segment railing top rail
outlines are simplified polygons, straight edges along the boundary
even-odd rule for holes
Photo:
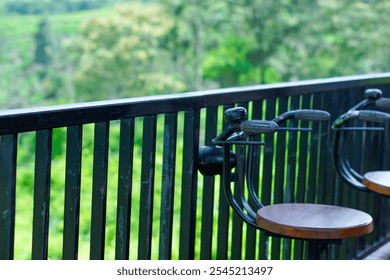
[[[70,126],[91,123],[116,120],[125,118],[196,109],[234,103],[260,100],[272,97],[294,96],[300,94],[307,94],[319,92],[326,92],[362,86],[385,84],[390,84],[390,73],[374,74],[318,79],[303,81],[279,83],[202,91],[185,93],[111,100],[41,107],[0,111],[0,135]]]

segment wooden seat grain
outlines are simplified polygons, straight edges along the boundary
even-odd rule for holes
[[[363,180],[363,184],[367,187],[366,188],[374,192],[384,195],[390,196],[390,171],[375,171],[364,174]]]
[[[371,216],[364,212],[354,209],[336,206],[317,204],[284,203],[265,206],[257,211],[257,215],[256,222],[258,226],[265,230],[275,234],[293,238],[310,239],[339,239],[359,236],[373,232],[373,221]]]

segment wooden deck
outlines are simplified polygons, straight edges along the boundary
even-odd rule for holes
[[[390,260],[390,241],[383,246],[378,249],[364,259],[365,260]]]

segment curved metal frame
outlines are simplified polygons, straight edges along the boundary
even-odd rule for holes
[[[333,123],[332,128],[335,132],[333,151],[333,161],[336,171],[345,182],[352,187],[360,191],[371,192],[363,184],[363,175],[354,170],[345,154],[348,135],[352,131],[384,131],[384,127],[354,127],[348,126],[349,121],[354,120],[359,120],[376,123],[383,123],[390,120],[390,115],[383,112],[371,110],[363,110],[371,106],[383,108],[390,108],[390,98],[383,98],[381,90],[375,89],[369,89],[365,91],[365,99],[354,106],[345,113],[337,118]]]
[[[225,140],[220,140],[221,134],[216,137],[212,142],[219,145],[223,146],[223,154],[224,154],[222,178],[225,195],[229,205],[233,208],[234,212],[245,222],[255,228],[260,229],[256,223],[256,212],[251,206],[244,194],[245,183],[244,174],[245,174],[249,199],[257,209],[264,207],[263,203],[257,197],[253,183],[252,168],[253,156],[253,145],[264,145],[264,142],[254,141],[254,135],[245,133],[245,132],[236,130],[228,135],[222,131],[223,139]],[[282,128],[278,126],[290,119],[297,119],[311,121],[322,121],[327,120],[331,117],[328,112],[316,110],[295,110],[286,112],[285,112],[268,123],[273,123],[277,129],[262,130],[260,129],[258,133],[272,133],[278,130],[303,131],[311,131],[311,128]],[[234,195],[231,186],[233,176],[231,163],[228,159],[232,151],[232,145],[248,145],[248,149],[246,157],[246,170],[240,161],[237,161],[236,172],[236,186],[239,196],[238,202]]]
[[[257,196],[253,182],[253,160],[254,156],[253,145],[264,145],[265,142],[255,141],[254,134],[268,133],[272,133],[278,130],[303,131],[311,131],[311,128],[297,128],[279,127],[279,125],[285,122],[289,119],[297,119],[311,121],[322,121],[329,120],[330,116],[328,112],[316,110],[295,110],[286,112],[273,119],[270,123],[274,124],[267,128],[260,126],[256,132],[256,124],[243,126],[242,123],[247,121],[246,114],[242,114],[242,107],[237,115],[232,114],[234,119],[227,119],[225,114],[225,119],[231,123],[215,138],[211,141],[215,145],[222,146],[223,154],[222,183],[227,201],[239,218],[249,225],[257,229],[261,229],[256,222],[257,210],[264,206]],[[336,120],[333,126],[336,132],[334,160],[337,166],[337,169],[345,180],[359,189],[363,191],[365,187],[361,184],[362,176],[351,168],[348,160],[343,155],[341,147],[344,147],[348,131],[355,130],[378,130],[378,128],[359,128],[343,127],[343,125],[351,119],[359,119],[368,121],[381,122],[390,120],[390,114],[361,110],[373,104],[390,106],[390,99],[383,102],[378,103],[378,92],[375,91],[370,93],[367,99],[362,101],[345,114]],[[325,247],[325,250],[333,240],[322,240],[308,239],[309,245],[309,259],[317,259]],[[248,149],[245,148],[246,166],[242,160],[237,159],[236,166],[232,166],[231,156],[233,152],[232,145],[248,145]],[[235,189],[238,193],[233,192],[231,185],[234,178],[236,182]],[[245,194],[245,179],[248,192],[248,199]],[[236,168],[235,173],[231,172],[234,167]],[[249,128],[246,132],[243,127]],[[277,236],[288,238],[288,236]]]

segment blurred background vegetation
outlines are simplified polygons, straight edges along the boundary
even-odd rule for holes
[[[231,87],[327,77],[390,71],[390,1],[382,0],[353,1],[349,0],[158,0],[141,1],[99,0],[0,0],[0,109],[6,109],[183,92],[215,88]],[[19,137],[16,212],[15,259],[31,258],[35,133],[21,133]],[[61,259],[62,245],[66,128],[53,129],[53,139],[50,214],[49,259]],[[93,153],[93,125],[84,125],[83,130],[83,147],[80,225],[79,258],[88,258],[90,230]],[[106,258],[114,258],[119,128],[118,123],[112,122],[110,126],[110,137],[107,211]],[[160,187],[161,179],[156,178],[153,235],[153,248],[158,248]],[[178,238],[180,214],[180,185],[175,193],[173,259],[178,257]],[[132,212],[135,218],[139,212],[140,170],[135,167],[133,177]],[[142,119],[136,119],[134,166],[141,166],[140,155],[142,148]],[[132,219],[132,226],[130,258],[137,258],[137,219]],[[157,144],[156,174],[161,174],[162,148]],[[158,119],[158,140],[162,137],[163,118]],[[183,117],[179,114],[178,135],[182,135]],[[177,170],[181,170],[181,159],[177,158]],[[157,252],[152,252],[152,258],[157,258]],[[202,225],[197,225],[196,229],[198,234]],[[178,142],[178,149],[182,149],[182,143]],[[197,248],[196,259],[200,255]]]
[[[93,0],[0,0],[0,109],[129,97],[192,91],[205,89],[327,77],[388,71],[390,63],[390,31],[389,27],[390,2],[383,0],[366,0],[362,1],[342,0],[162,0],[137,1]]]

